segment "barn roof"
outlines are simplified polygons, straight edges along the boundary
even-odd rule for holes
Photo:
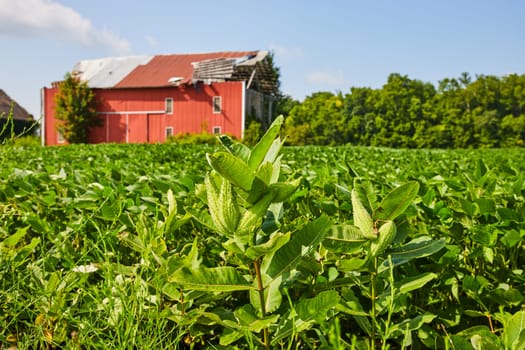
[[[268,51],[241,51],[237,52],[222,52],[208,53],[118,57],[79,61],[72,71],[79,76],[81,80],[86,81],[91,88],[127,88],[160,87],[175,86],[200,82],[208,83],[220,81],[237,80],[253,81],[255,76],[255,84],[260,91],[267,93],[277,92],[278,86],[277,78],[273,72],[273,68],[266,58],[268,55]]]
[[[139,65],[148,63],[152,58],[152,56],[129,56],[127,57],[114,57],[81,61],[76,64],[73,69],[73,73],[79,76],[81,80],[86,81],[91,88],[110,88],[116,85],[125,77]]]
[[[13,104],[13,119],[18,120],[32,120],[32,116],[21,106],[17,102],[13,100],[0,88],[0,117],[6,119],[11,109],[11,105]]]

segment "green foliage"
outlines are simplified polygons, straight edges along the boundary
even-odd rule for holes
[[[286,128],[287,140],[290,144],[297,145],[317,144],[320,145],[334,145],[344,142],[344,127],[345,119],[343,115],[343,96],[339,95],[334,95],[330,93],[321,92],[314,94],[310,97],[304,100],[304,102],[293,107],[286,122]]]
[[[303,260],[318,246],[331,224],[326,217],[321,217],[290,233],[280,232],[278,223],[274,221],[272,230],[263,230],[263,223],[269,219],[270,205],[281,212],[283,203],[295,192],[298,185],[297,181],[280,181],[281,159],[279,153],[283,143],[278,136],[284,119],[281,115],[274,122],[260,140],[251,150],[226,138],[221,138],[226,151],[207,154],[207,160],[213,170],[206,176],[204,186],[208,211],[194,214],[197,220],[203,222],[222,237],[221,242],[227,256],[225,266],[207,267],[197,264],[191,267],[181,267],[169,276],[169,282],[176,285],[182,290],[194,290],[208,292],[235,292],[249,290],[249,303],[242,305],[236,305],[237,312],[251,310],[249,319],[237,317],[237,323],[223,324],[228,330],[220,340],[220,344],[229,344],[234,339],[246,337],[253,338],[245,332],[263,333],[262,339],[258,340],[267,350],[271,347],[270,327],[285,327],[291,321],[271,313],[280,307],[282,299],[281,286],[289,282],[292,274]],[[223,315],[210,310],[218,319]],[[208,324],[206,320],[198,320],[204,324]],[[317,298],[313,298],[311,303],[317,302]],[[307,318],[305,325],[311,323]]]
[[[379,89],[352,87],[347,95],[322,92],[313,94],[291,109],[287,122],[288,143],[292,145],[337,145],[346,144],[378,146],[402,148],[460,148],[523,147],[525,140],[525,75],[512,74],[501,78],[481,75],[473,81],[466,72],[458,79],[446,78],[439,82],[439,87],[395,73],[389,76],[386,83]]]
[[[55,117],[58,122],[56,128],[68,143],[87,143],[88,140],[89,128],[95,126],[100,125],[101,121],[97,114],[96,109],[97,101],[94,92],[88,87],[87,82],[83,82],[77,77],[68,72],[64,78],[55,97]]]
[[[246,128],[244,132],[243,141],[246,145],[252,146],[256,144],[257,142],[261,137],[263,133],[263,128],[262,123],[254,119],[253,119],[248,122],[248,123]]]
[[[251,149],[223,135],[220,147],[201,145],[73,145],[69,147],[0,147],[0,330],[0,347],[37,348],[261,348],[270,343],[269,348],[378,349],[522,349],[523,340],[525,206],[525,155],[520,149],[456,150],[408,150],[350,147],[282,147],[277,125]]]
[[[27,136],[23,136],[15,138],[13,142],[13,146],[18,147],[36,147],[41,146],[41,141],[39,137],[30,135],[25,135]]]
[[[171,143],[183,145],[189,145],[193,144],[198,145],[218,145],[219,143],[217,140],[216,136],[206,132],[202,132],[197,134],[187,133],[182,133],[171,136],[168,137],[166,142]]]

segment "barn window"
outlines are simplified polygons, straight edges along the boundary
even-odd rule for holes
[[[222,97],[220,96],[214,96],[213,99],[213,113],[215,113],[217,114],[222,112]]]
[[[173,131],[174,133],[173,127],[170,126],[165,128],[165,133],[166,139],[170,137],[171,136],[173,136]]]
[[[65,140],[61,132],[57,131],[57,139],[58,143],[64,143],[65,141]]]
[[[166,98],[165,101],[165,113],[168,114],[172,114],[173,112],[173,98]]]
[[[213,133],[214,135],[221,134],[221,127],[219,126],[214,126],[213,129]]]

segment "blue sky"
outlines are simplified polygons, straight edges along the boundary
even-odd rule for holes
[[[442,0],[438,1],[424,0],[332,0],[322,1],[277,0],[169,1],[89,0],[0,0],[0,87],[36,117],[40,116],[40,88],[62,78],[79,60],[110,56],[248,50],[272,50],[281,72],[281,90],[299,101],[317,91],[348,92],[351,86],[381,88],[390,73],[397,73],[435,84],[445,77],[457,77],[463,72],[501,76],[513,73],[525,74],[525,0]]]

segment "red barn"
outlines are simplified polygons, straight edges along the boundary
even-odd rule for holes
[[[222,52],[214,53],[119,57],[81,61],[76,64],[72,72],[92,88],[99,102],[98,112],[103,124],[89,131],[89,141],[93,143],[111,142],[122,143],[148,143],[163,142],[171,135],[182,133],[195,133],[206,132],[214,134],[226,133],[242,139],[247,116],[258,118],[267,123],[271,118],[272,101],[278,90],[278,76],[274,70],[271,56],[265,51],[248,51],[244,52]],[[59,87],[59,82],[43,88],[41,93],[43,113],[42,144],[49,145],[66,143],[56,129],[54,97]]]

